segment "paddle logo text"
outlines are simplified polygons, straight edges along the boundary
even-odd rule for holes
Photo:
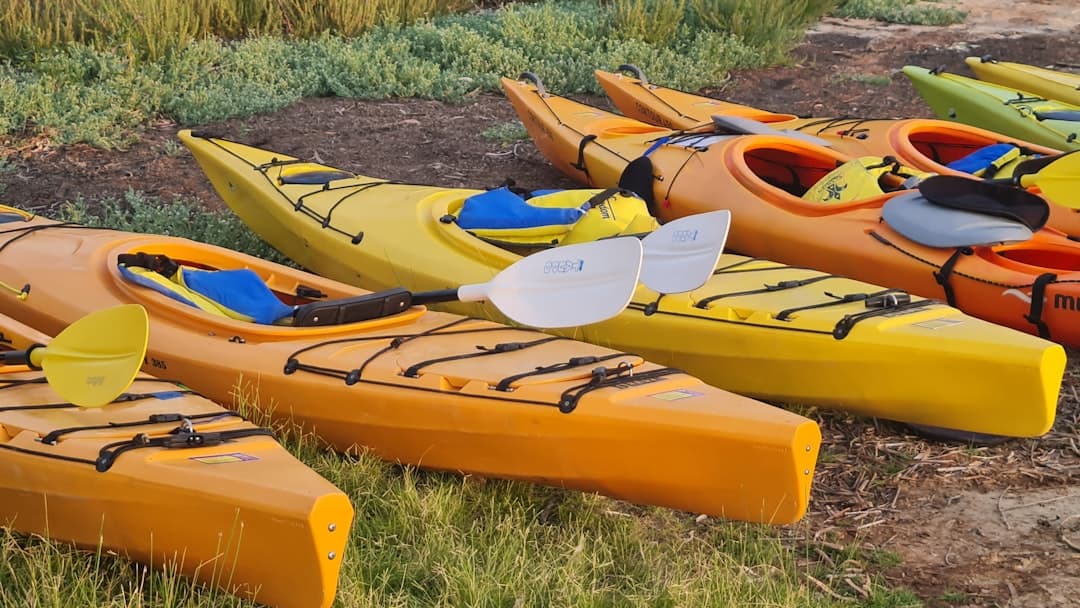
[[[99,387],[104,385],[104,376],[86,376],[86,385],[89,386]]]
[[[584,259],[577,259],[575,260],[556,260],[545,262],[543,274],[564,274],[582,272],[584,264]]]
[[[676,243],[692,242],[697,240],[699,232],[700,231],[695,229],[693,230],[677,230],[672,235],[671,242]]]

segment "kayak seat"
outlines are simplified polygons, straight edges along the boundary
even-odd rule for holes
[[[122,276],[133,283],[152,289],[175,300],[216,316],[267,325],[289,325],[300,327],[338,325],[358,322],[390,316],[408,309],[412,304],[412,293],[401,288],[331,300],[317,300],[294,306],[284,304],[252,269],[205,270],[177,264],[165,255],[141,253],[119,255],[119,269]]]
[[[261,324],[273,324],[292,317],[295,309],[279,300],[256,273],[250,269],[204,270],[177,264],[165,256],[140,253],[119,255],[118,265],[121,275],[128,281],[154,290],[173,299],[213,315]]]
[[[1032,230],[1020,222],[1006,218],[975,212],[945,207],[930,201],[918,191],[912,191],[894,197],[885,203],[881,211],[883,221],[903,236],[915,242],[929,247],[948,248],[983,246],[1026,241],[1032,237]]]
[[[645,201],[630,191],[618,189],[599,190],[595,189],[542,190],[520,194],[505,186],[467,197],[458,204],[449,205],[450,220],[474,236],[500,246],[524,246],[543,247],[592,241],[619,235],[649,232],[657,227],[655,219],[649,214]]]

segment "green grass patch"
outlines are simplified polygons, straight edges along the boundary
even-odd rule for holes
[[[848,81],[875,87],[887,86],[891,83],[891,79],[888,75],[870,74],[839,74],[834,79],[839,82]]]
[[[528,141],[529,137],[528,133],[524,126],[520,121],[515,120],[504,123],[501,123],[488,128],[481,132],[481,137],[505,144],[509,144],[521,141]]]
[[[961,591],[951,590],[947,590],[938,597],[938,600],[946,604],[959,605],[963,605],[969,602],[970,599],[967,593]]]
[[[942,26],[962,23],[966,17],[966,12],[957,9],[950,3],[946,3],[935,0],[844,0],[831,14],[837,17],[871,19],[889,23],[916,25]]]

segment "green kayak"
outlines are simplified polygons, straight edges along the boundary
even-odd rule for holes
[[[1062,150],[1080,150],[1080,107],[1061,102],[1048,100],[1032,93],[1009,88],[953,74],[945,73],[914,66],[904,66],[903,71],[938,117],[980,127],[1020,139]]]

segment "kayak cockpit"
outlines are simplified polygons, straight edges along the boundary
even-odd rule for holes
[[[851,159],[825,148],[813,146],[780,136],[751,136],[726,146],[727,161],[735,177],[751,192],[769,191],[761,199],[801,215],[818,216],[837,214],[864,207],[880,207],[892,192],[904,189],[905,180],[922,173],[904,166],[889,157],[866,157]]]
[[[407,291],[399,289],[376,293],[363,292],[333,281],[270,263],[252,263],[223,249],[177,239],[128,242],[110,252],[109,271],[116,285],[132,298],[150,308],[161,308],[202,325],[226,325],[229,330],[268,335],[291,336],[299,332],[334,333],[401,324],[415,320],[427,310],[421,306],[412,306]]]

